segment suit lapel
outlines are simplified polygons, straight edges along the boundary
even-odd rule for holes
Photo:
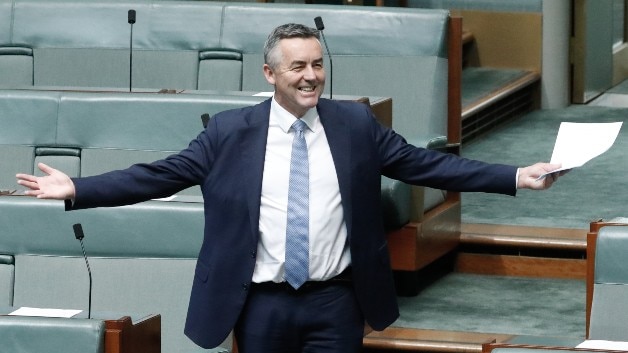
[[[338,180],[346,224],[348,229],[348,234],[351,234],[352,217],[351,186],[352,182],[351,177],[351,169],[350,165],[351,159],[351,132],[348,119],[339,115],[336,104],[331,101],[325,99],[321,99],[317,107],[320,119],[325,131],[335,167]]]
[[[268,131],[269,127],[270,100],[268,100],[256,106],[246,118],[248,125],[239,132],[240,150],[239,161],[234,161],[234,163],[240,163],[245,178],[243,182],[243,191],[247,197],[247,202],[251,233],[257,242],[257,237],[259,228],[260,202],[265,155]]]

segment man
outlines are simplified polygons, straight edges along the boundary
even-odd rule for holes
[[[525,168],[484,163],[411,146],[393,131],[378,124],[368,107],[360,103],[331,101],[321,98],[325,81],[322,50],[316,30],[298,24],[288,24],[276,28],[269,36],[265,45],[263,73],[268,82],[275,87],[274,97],[255,106],[228,111],[215,115],[205,130],[184,150],[163,160],[97,176],[73,179],[46,165],[39,166],[46,176],[16,175],[20,184],[29,188],[28,194],[39,198],[66,200],[68,209],[124,205],[167,196],[193,185],[201,185],[205,203],[205,237],[199,255],[189,306],[185,332],[195,342],[205,348],[217,346],[234,330],[239,352],[356,352],[360,350],[365,325],[381,331],[399,316],[381,216],[380,181],[382,174],[408,183],[448,190],[493,192],[514,195],[517,188],[547,189],[559,175],[537,180],[538,176],[557,169],[559,165],[539,163]]]

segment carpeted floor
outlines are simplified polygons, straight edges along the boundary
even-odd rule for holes
[[[496,333],[541,336],[584,337],[585,329],[585,282],[580,280],[537,279],[452,273],[431,284],[416,297],[399,297],[401,316],[393,326],[454,331]]]
[[[508,224],[587,229],[590,221],[598,219],[608,219],[628,215],[628,196],[624,196],[623,192],[628,186],[628,161],[626,155],[628,148],[628,126],[623,126],[613,147],[604,154],[565,175],[549,190],[541,192],[522,189],[515,198],[503,196],[479,193],[466,193],[462,195],[462,222],[468,223]],[[462,153],[464,157],[492,162],[526,166],[539,161],[549,161],[551,155],[560,123],[564,121],[575,122],[611,122],[628,120],[628,108],[617,108],[597,106],[574,105],[564,109],[536,111],[503,126],[485,136],[478,138],[463,146]]]
[[[585,330],[585,280],[535,279],[450,273],[424,288],[417,297],[400,297],[401,316],[394,326],[443,330],[549,336],[583,337]],[[612,148],[604,154],[565,175],[549,190],[542,192],[523,190],[515,197],[477,193],[463,193],[462,198],[462,222],[467,223],[502,224],[587,229],[590,221],[601,218],[608,219],[628,215],[628,197],[621,192],[628,187],[628,165],[625,154],[628,149],[628,126],[624,126]],[[628,107],[622,108],[599,106],[574,105],[564,109],[535,111],[463,146],[462,153],[464,157],[493,162],[525,166],[550,159],[560,123],[564,121],[577,122],[611,122],[628,120]]]

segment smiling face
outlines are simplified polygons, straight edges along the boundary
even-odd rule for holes
[[[323,66],[323,55],[320,43],[315,37],[310,38],[289,38],[281,40],[271,54],[272,58],[271,64],[264,64],[264,74],[268,82],[275,86],[274,99],[286,110],[297,117],[303,116],[310,108],[315,107],[323,91],[325,80],[325,72]]]

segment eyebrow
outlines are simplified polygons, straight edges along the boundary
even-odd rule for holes
[[[302,65],[307,63],[307,61],[305,60],[295,60],[290,63],[291,66],[298,65]],[[314,63],[319,63],[324,61],[324,60],[323,56],[312,61]]]

